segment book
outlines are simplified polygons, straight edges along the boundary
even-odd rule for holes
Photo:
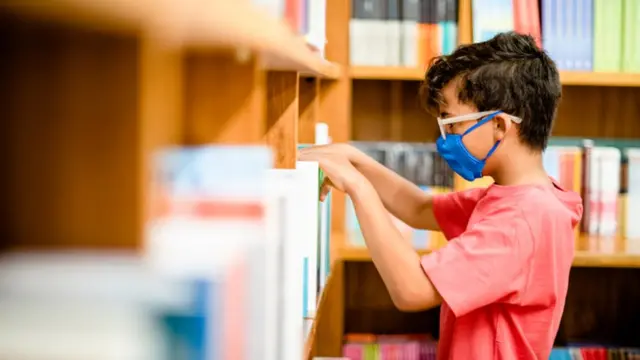
[[[174,335],[173,348],[189,360],[237,358],[253,358],[265,353],[268,346],[265,342],[265,311],[262,301],[269,295],[269,289],[256,285],[267,283],[268,261],[265,257],[269,254],[265,221],[265,208],[267,196],[267,172],[272,166],[272,155],[269,148],[261,146],[204,146],[200,147],[177,147],[162,149],[153,156],[149,189],[149,203],[150,215],[146,225],[144,259],[150,268],[164,276],[194,285],[198,289],[196,300],[188,310],[168,314],[166,323]]]

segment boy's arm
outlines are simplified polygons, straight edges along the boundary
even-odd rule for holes
[[[401,235],[390,219],[384,206],[374,187],[367,180],[348,191],[353,203],[363,236],[371,254],[372,259],[386,286],[396,307],[401,310],[408,311],[426,309],[436,307],[442,302],[442,298],[422,269],[419,256],[409,243],[401,240]]]
[[[374,188],[385,208],[393,215],[397,218],[413,228],[418,229],[425,229],[435,231],[440,231],[440,227],[434,216],[432,203],[433,199],[431,195],[426,193],[417,186],[355,148],[350,157],[351,162],[358,171],[366,177]]]
[[[402,237],[386,215],[383,205],[374,188],[366,182],[353,188],[350,192],[363,234],[373,260],[396,306],[402,311],[417,311],[433,308],[445,300],[457,317],[515,293],[524,286],[526,275],[525,267],[531,256],[533,247],[529,229],[518,209],[506,209],[496,208],[491,214],[487,214],[487,220],[476,225],[470,230],[450,241],[447,246],[421,259],[408,243],[398,240]]]

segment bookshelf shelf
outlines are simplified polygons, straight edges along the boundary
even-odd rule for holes
[[[359,66],[353,66],[355,67],[350,67],[349,72],[351,78],[354,79],[379,80],[423,80],[424,76],[424,71],[418,68],[398,67],[381,67]]]
[[[576,243],[576,251],[573,264],[574,267],[597,267],[620,268],[640,268],[640,242],[636,243],[622,238],[601,238],[585,236],[581,236]],[[338,252],[340,260],[354,262],[367,262],[372,260],[367,247],[344,246]],[[430,250],[419,250],[418,253],[422,255],[428,254]]]
[[[628,73],[608,73],[586,72],[573,72],[565,71],[560,73],[562,84],[568,86],[596,86],[619,87],[640,87],[640,74]],[[352,79],[371,80],[406,80],[410,81],[414,80],[419,81],[423,79],[424,75],[424,71],[417,68],[395,67],[379,67],[358,66],[349,68],[349,74]]]
[[[126,32],[139,29],[151,23],[154,10],[158,8],[158,4],[152,0],[145,0],[131,1],[127,0],[103,1],[79,0],[50,0],[34,2],[26,2],[19,0],[8,0],[1,3],[0,8],[7,9],[12,12],[35,17],[41,20],[47,20],[97,29],[118,32]]]
[[[561,77],[561,81],[563,85],[572,86],[597,86],[620,87],[640,87],[640,74],[634,73],[609,73],[587,72],[573,72],[565,71],[560,73]]]
[[[365,247],[353,247],[345,246],[339,250],[339,255],[341,260],[346,261],[363,261],[361,262],[371,261],[371,257],[367,248]],[[421,255],[425,255],[431,252],[428,250],[420,250],[417,252]]]
[[[52,0],[32,5],[25,5],[17,0],[1,5],[13,12],[37,17],[43,19],[68,23],[117,32],[141,30],[143,35],[148,34],[170,46],[187,48],[191,51],[214,51],[235,50],[238,60],[248,59],[251,53],[259,54],[259,63],[262,68],[268,70],[300,72],[302,76],[336,80],[342,73],[339,66],[322,58],[308,46],[303,38],[295,35],[285,23],[276,19],[249,2],[235,1],[208,1],[205,10],[201,1],[165,1],[161,2],[120,0],[115,2],[106,2],[82,0]]]
[[[602,239],[585,237],[581,237],[577,246],[573,264],[574,267],[594,267],[627,268],[640,268],[640,246],[635,246],[631,248],[628,242],[620,239]],[[353,247],[345,246],[337,250],[337,257],[340,261],[359,262],[367,262],[371,261],[371,257],[367,248],[363,247]],[[429,250],[418,250],[419,255],[425,255],[429,253]],[[15,247],[13,250],[27,250],[28,248]],[[319,310],[324,302],[321,299]],[[586,246],[590,246],[593,250],[589,250]],[[332,280],[330,276],[328,283]]]
[[[260,57],[260,63],[265,69],[283,71],[297,71],[306,76],[315,76],[328,79],[337,79],[341,73],[339,66],[323,59],[309,47],[302,37],[295,36],[286,24],[274,18],[250,3],[238,1],[213,1],[207,5],[207,11],[202,11],[199,2],[191,1],[187,2],[170,2],[171,6],[162,13],[171,15],[162,18],[162,28],[166,37],[193,50],[200,51],[214,49],[223,49],[238,50],[238,54],[248,51],[258,53]]]

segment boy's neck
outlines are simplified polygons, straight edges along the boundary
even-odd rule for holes
[[[543,166],[542,159],[542,155],[539,151],[534,153],[529,150],[521,149],[514,152],[510,152],[504,159],[500,167],[492,176],[496,184],[507,186],[531,184],[550,184],[550,180]]]

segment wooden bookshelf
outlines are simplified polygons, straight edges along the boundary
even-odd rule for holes
[[[640,74],[628,73],[609,73],[587,72],[576,72],[564,71],[560,73],[562,84],[566,86],[588,86],[611,87],[640,87]],[[423,81],[425,70],[417,68],[395,67],[379,67],[355,66],[349,68],[350,78],[358,80],[396,80],[419,81]]]

